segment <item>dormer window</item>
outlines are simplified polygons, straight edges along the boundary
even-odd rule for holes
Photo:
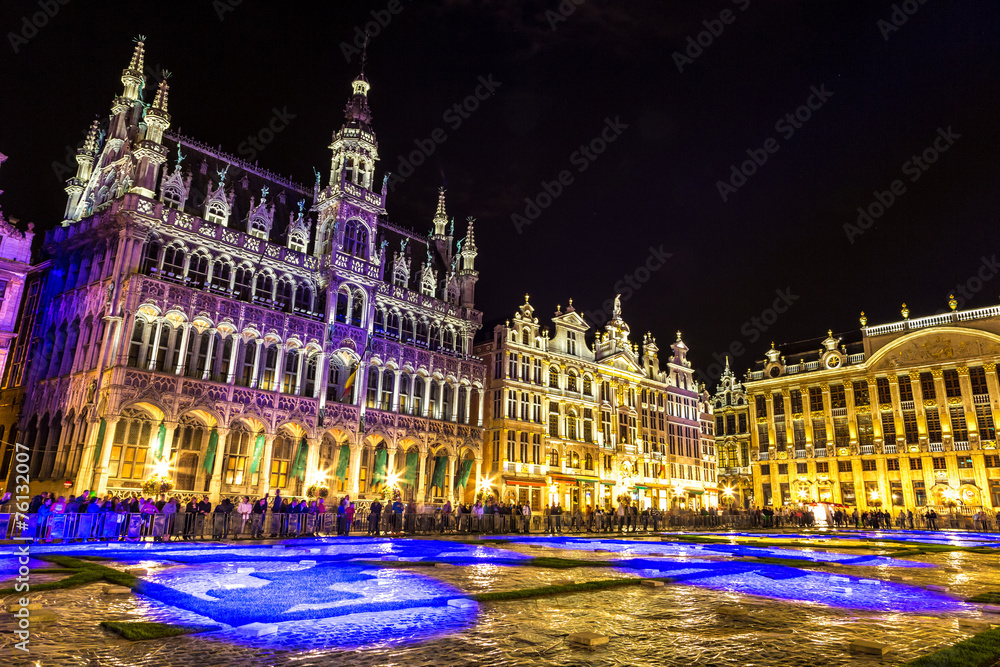
[[[393,283],[395,286],[405,288],[407,284],[407,277],[405,272],[401,269],[397,269],[394,274],[393,279]]]
[[[288,246],[290,250],[298,252],[305,252],[307,245],[305,234],[300,230],[296,230],[290,234]]]
[[[267,240],[269,232],[267,222],[264,218],[258,216],[258,217],[251,218],[248,231],[251,236]]]
[[[576,345],[577,341],[575,332],[569,331],[571,332],[567,332],[567,353],[570,355],[576,355]]]
[[[168,186],[164,188],[162,195],[163,202],[169,207],[180,208],[182,204],[183,193],[177,187]]]
[[[213,224],[225,225],[227,222],[229,214],[228,207],[222,201],[216,201],[211,203],[206,214],[206,221]]]

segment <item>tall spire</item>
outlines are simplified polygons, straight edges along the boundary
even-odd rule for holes
[[[140,35],[134,39],[136,45],[128,67],[123,71],[121,79],[124,86],[123,97],[129,100],[136,101],[139,97],[139,92],[142,86],[145,82],[145,78],[143,73],[144,65],[144,45],[145,35]]]
[[[442,237],[446,235],[447,216],[445,202],[445,193],[446,191],[444,187],[439,187],[439,191],[437,209],[433,218],[433,225],[434,227],[433,236],[438,237]]]

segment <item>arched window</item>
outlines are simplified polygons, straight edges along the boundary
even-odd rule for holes
[[[368,375],[366,398],[366,407],[373,409],[378,409],[378,402],[379,398],[378,389],[378,383],[380,375],[377,367],[370,367]]]
[[[293,285],[291,280],[286,275],[278,281],[275,299],[276,307],[283,310],[292,307],[293,291]]]
[[[400,337],[400,319],[399,314],[395,311],[389,311],[387,315],[385,325],[386,333],[390,336],[396,338]]]
[[[569,466],[573,468],[580,468],[580,461],[578,453],[575,451],[571,451],[569,457]]]
[[[163,258],[162,271],[164,275],[173,278],[182,278],[184,269],[185,257],[185,252],[183,248],[173,246],[165,249],[163,253]]]
[[[376,306],[374,312],[374,318],[373,329],[375,333],[385,333],[385,320],[384,311],[380,307]]]
[[[256,279],[256,287],[254,297],[254,301],[264,301],[268,302],[272,301],[274,294],[274,278],[268,273],[259,273]]]
[[[277,383],[276,372],[280,350],[280,346],[276,344],[271,344],[263,353],[263,370],[260,388],[266,391],[272,391],[277,389]]]
[[[312,292],[308,284],[303,283],[297,286],[295,292],[294,308],[298,312],[311,312],[312,305],[311,300]]]
[[[426,381],[423,377],[418,376],[413,378],[413,408],[412,413],[419,416],[423,414],[424,406],[424,393]]]
[[[298,349],[292,349],[287,352],[285,356],[285,365],[283,369],[281,393],[289,394],[298,394],[298,384],[300,360],[302,352]]]
[[[575,392],[578,391],[577,382],[577,375],[573,372],[569,372],[567,375],[567,391],[571,391]]]
[[[213,224],[226,225],[228,220],[229,212],[228,206],[224,202],[216,200],[210,204],[206,214],[206,221]]]
[[[251,267],[247,266],[241,266],[235,270],[234,293],[238,298],[244,299],[248,299],[252,291],[253,277],[253,272]]]
[[[410,387],[410,376],[403,372],[400,376],[399,401],[398,412],[402,414],[412,414],[411,410],[412,406],[409,399]]]
[[[559,371],[557,367],[554,366],[549,368],[549,386],[552,388],[559,388]]]
[[[152,239],[146,243],[144,251],[142,263],[140,269],[140,273],[150,275],[157,272],[158,268],[159,255],[162,247],[158,239]],[[101,252],[103,261],[103,252]],[[97,276],[98,280],[101,277]]]
[[[594,461],[593,457],[590,453],[586,453],[584,460],[584,469],[587,471],[594,471]]]
[[[199,287],[204,286],[208,278],[209,258],[204,255],[196,255],[191,258],[189,263],[188,280],[193,287]]]
[[[592,381],[590,377],[584,375],[583,382],[583,394],[587,396],[591,396],[593,392]]]
[[[175,208],[180,208],[183,203],[183,194],[179,187],[174,183],[170,183],[164,187],[162,194],[162,200],[168,207]]]
[[[567,438],[574,441],[578,440],[577,425],[577,417],[576,412],[571,410],[567,416]]]
[[[428,345],[429,341],[429,328],[428,324],[425,320],[419,319],[416,324],[416,333],[415,338],[416,342]]]
[[[549,465],[551,467],[559,467],[560,463],[560,459],[558,451],[555,449],[550,450]]]
[[[395,374],[393,370],[385,369],[382,375],[382,388],[380,404],[380,409],[386,411],[392,410],[392,399],[395,383]]]
[[[453,330],[449,326],[443,330],[443,348],[447,350],[454,350],[455,346],[455,338]]]
[[[153,429],[152,420],[144,413],[133,408],[127,408],[122,413],[116,426],[110,454],[109,478],[135,480],[143,479],[148,450],[150,445]]]
[[[216,289],[222,291],[228,291],[232,271],[231,264],[225,260],[219,260],[213,265],[212,286]]]
[[[350,297],[346,289],[341,289],[337,295],[337,304],[335,317],[337,322],[346,323],[348,322],[349,314],[349,305]]]
[[[346,225],[344,235],[343,250],[346,254],[364,259],[367,259],[368,232],[366,227],[359,220],[349,220]]]
[[[404,288],[407,286],[407,277],[405,272],[402,268],[395,270],[393,277],[393,285]]]
[[[359,290],[353,294],[352,305],[351,324],[361,327],[364,319],[365,297],[364,293]]]
[[[269,230],[267,221],[262,217],[256,216],[250,219],[248,233],[252,236],[266,240],[268,239]]]
[[[298,252],[305,252],[307,247],[306,236],[301,230],[295,230],[290,234],[289,241],[289,249]]]
[[[527,328],[522,329],[521,344],[526,346],[530,344],[530,330]]]

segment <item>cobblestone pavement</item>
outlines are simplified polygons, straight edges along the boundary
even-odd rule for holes
[[[439,604],[278,623],[277,634],[250,639],[228,625],[216,632],[131,643],[98,627],[101,620],[140,620],[211,625],[217,621],[143,595],[112,597],[103,594],[104,583],[31,594],[31,601],[56,614],[56,620],[31,627],[30,654],[14,651],[14,619],[8,613],[0,617],[0,664],[57,666],[157,666],[372,665],[598,665],[854,665],[860,658],[847,650],[850,640],[864,638],[888,644],[895,650],[887,659],[864,658],[866,665],[891,665],[959,641],[974,631],[959,625],[959,618],[1000,622],[1000,616],[985,615],[974,605],[963,606],[950,614],[864,611],[833,605],[777,599],[730,590],[725,582],[714,587],[678,584],[658,588],[628,587],[544,598],[480,603],[467,622],[458,617],[468,612]],[[401,595],[416,595],[422,582],[467,594],[521,589],[553,584],[652,575],[649,570],[601,567],[565,569],[529,568],[491,562],[499,554],[616,561],[638,554],[664,562],[661,567],[673,572],[694,570],[700,562],[743,562],[721,551],[694,548],[652,538],[623,542],[612,535],[595,542],[566,544],[535,537],[487,547],[440,541],[421,551],[410,541],[343,543],[335,539],[289,545],[286,549],[254,548],[251,553],[263,569],[311,568],[298,562],[337,553],[357,557],[468,559],[454,567],[367,568],[366,576],[402,584]],[[961,600],[979,592],[1000,590],[1000,576],[994,555],[953,552],[903,557],[917,567],[836,563],[822,569],[832,577],[850,578],[860,594],[859,579],[895,583],[909,590]],[[146,580],[194,586],[195,579],[227,568],[225,581],[238,581],[235,568],[249,563],[225,563],[230,545],[206,544],[190,551],[204,552],[207,562],[181,563],[154,553],[158,547],[135,546],[135,557],[109,563],[119,567],[147,567]],[[611,642],[594,650],[576,647],[566,641],[566,634],[588,630],[609,636]],[[837,552],[837,539],[807,549],[787,548],[812,560],[811,554]],[[870,549],[843,550],[852,558],[880,553],[874,540]],[[744,614],[719,614],[722,605],[742,607]],[[948,591],[932,593],[926,586],[946,586]],[[78,551],[100,554],[102,548],[84,547]],[[18,596],[7,596],[5,604],[13,604]],[[0,560],[11,552],[0,549]],[[0,579],[11,573],[0,568]]]

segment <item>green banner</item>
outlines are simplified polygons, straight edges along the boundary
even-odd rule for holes
[[[211,476],[213,470],[219,438],[217,429],[213,427],[208,444],[207,451],[203,467]]]
[[[308,446],[305,436],[300,441],[298,449],[292,465],[291,476],[297,478],[301,481],[304,481],[306,468],[308,459]]]
[[[455,488],[466,486],[474,461],[471,459],[467,459],[462,461],[455,483]]]
[[[336,479],[343,480],[347,480],[347,473],[350,460],[350,446],[345,444],[340,448],[335,476]]]
[[[106,434],[107,425],[106,420],[102,417],[100,424],[95,447],[95,451],[93,465],[95,468],[101,465],[101,454]]]
[[[161,422],[156,438],[156,443],[154,455],[154,461],[159,461],[163,456],[166,434],[166,428],[165,423]]]
[[[266,440],[266,437],[263,433],[257,436],[252,459],[250,466],[250,473],[253,474],[257,472],[259,468],[260,461]]]
[[[419,460],[419,455],[417,451],[412,450],[406,454],[405,469],[400,481],[411,486],[416,486],[417,471]]]
[[[447,456],[440,456],[435,458],[435,466],[432,478],[432,482],[431,487],[436,486],[443,489],[445,486],[445,477],[447,466]]]
[[[382,484],[386,482],[387,454],[387,450],[383,448],[376,451],[372,481],[372,485]]]

